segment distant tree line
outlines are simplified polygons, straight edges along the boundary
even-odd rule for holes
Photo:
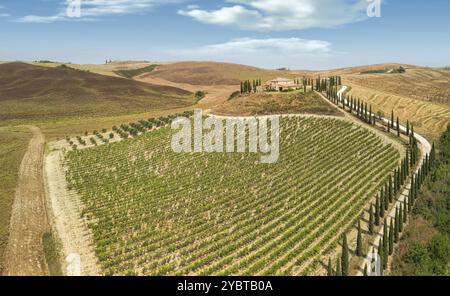
[[[241,82],[240,93],[243,94],[255,93],[257,91],[257,87],[261,86],[262,84],[262,83],[261,79],[256,79],[256,80],[249,81],[251,80],[246,80]]]

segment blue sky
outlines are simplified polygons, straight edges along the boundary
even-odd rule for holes
[[[381,18],[369,18],[367,14],[368,0],[129,0],[81,0],[80,18],[66,12],[68,6],[76,7],[75,0],[0,0],[0,60],[40,60],[44,59],[78,63],[102,63],[105,59],[166,61],[189,60],[212,60],[247,64],[267,68],[288,67],[294,69],[325,69],[377,63],[396,62],[428,66],[450,66],[450,18],[450,0],[381,0]]]

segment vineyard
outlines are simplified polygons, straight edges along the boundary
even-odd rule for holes
[[[67,153],[66,161],[69,189],[77,191],[85,207],[82,214],[89,222],[96,246],[96,253],[105,274],[176,275],[284,275],[313,273],[324,256],[332,252],[344,232],[353,226],[370,200],[374,198],[380,187],[400,163],[400,152],[374,133],[343,119],[311,117],[282,117],[281,122],[280,157],[276,164],[259,164],[259,154],[208,153],[176,154],[170,148],[172,131],[165,127],[120,142]]]

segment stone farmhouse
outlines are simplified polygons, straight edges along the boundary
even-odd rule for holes
[[[281,78],[277,78],[266,82],[266,90],[271,91],[286,91],[290,89],[297,89],[301,87],[300,85],[296,84],[294,80],[293,79]]]

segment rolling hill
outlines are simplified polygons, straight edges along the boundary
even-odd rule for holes
[[[431,68],[397,64],[382,64],[376,65],[339,69],[325,72],[321,75],[342,75],[343,84],[350,86],[351,90],[348,95],[360,98],[371,104],[376,109],[388,114],[393,110],[400,118],[402,122],[410,121],[418,130],[432,139],[436,139],[445,130],[450,120],[450,71],[443,69]],[[404,67],[407,72],[400,74],[360,74],[362,72],[392,68],[396,68],[400,66]]]
[[[179,62],[159,66],[152,72],[139,76],[140,79],[144,79],[147,77],[164,79],[172,82],[181,83],[185,83],[193,85],[239,85],[241,80],[261,78],[263,81],[271,79],[278,76],[292,77],[297,73],[289,71],[267,70],[249,66],[235,64],[211,62]]]
[[[194,101],[190,92],[175,87],[156,85],[120,78],[112,77],[66,67],[42,67],[18,62],[0,64],[0,120],[49,120],[58,118],[75,117],[109,116],[168,109],[184,107],[193,105]]]

